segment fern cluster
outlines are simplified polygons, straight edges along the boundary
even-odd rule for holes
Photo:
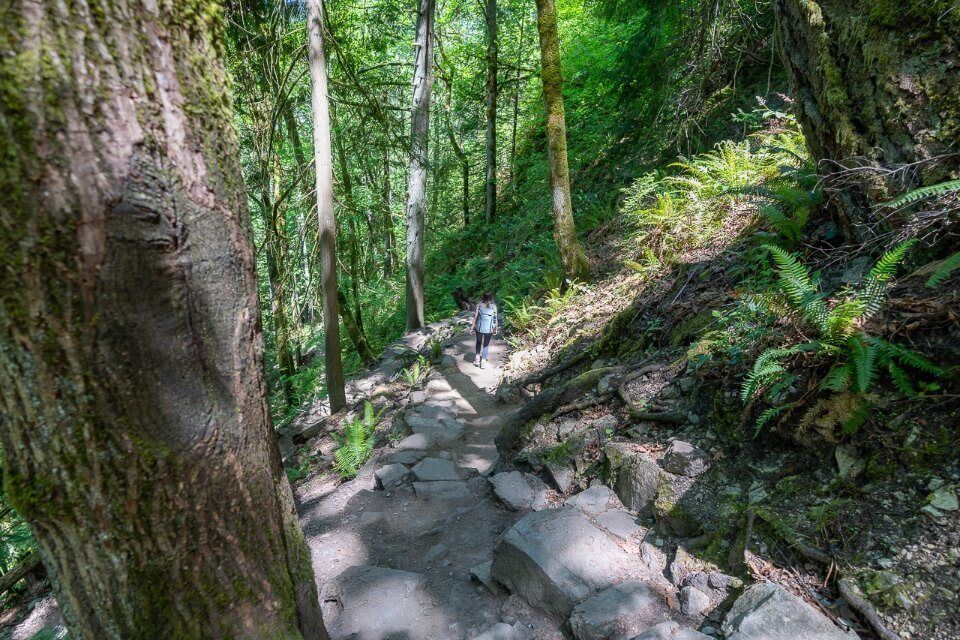
[[[351,478],[356,476],[360,468],[371,456],[375,439],[374,435],[381,414],[375,414],[372,404],[365,401],[363,418],[353,418],[346,422],[342,434],[331,434],[339,446],[334,453],[334,467],[342,478]]]
[[[880,372],[886,371],[899,390],[907,396],[918,395],[908,371],[918,372],[936,377],[944,375],[945,371],[921,355],[902,346],[870,335],[864,331],[862,324],[882,308],[889,284],[914,241],[910,240],[898,245],[883,255],[857,288],[848,292],[839,301],[829,304],[814,282],[812,273],[795,255],[775,245],[766,245],[776,266],[780,288],[790,311],[806,328],[816,334],[814,339],[788,346],[768,349],[757,358],[742,387],[742,400],[747,403],[763,398],[772,401],[773,405],[761,413],[756,425],[758,430],[771,420],[794,408],[796,403],[777,402],[797,377],[790,372],[789,363],[802,356],[832,360],[832,365],[819,384],[820,390],[840,394],[852,394],[864,400],[876,383]],[[850,410],[844,425],[845,431],[857,428],[865,416],[864,412]],[[807,414],[825,411],[823,406],[815,405]]]

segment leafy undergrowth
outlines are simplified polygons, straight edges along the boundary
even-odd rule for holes
[[[765,110],[761,130],[637,179],[625,192],[619,212],[589,236],[588,249],[601,275],[592,284],[571,286],[563,294],[555,283],[545,282],[537,299],[507,305],[512,352],[505,374],[519,388],[531,374],[557,368],[542,384],[555,385],[588,369],[621,365],[626,372],[659,362],[663,368],[615,390],[596,388],[592,407],[558,412],[526,427],[519,458],[535,467],[562,457],[574,462],[582,484],[603,473],[603,440],[626,440],[655,452],[674,438],[691,441],[712,455],[713,467],[670,512],[697,521],[702,555],[737,570],[781,581],[806,595],[841,576],[855,580],[889,626],[904,637],[951,638],[960,636],[955,594],[960,588],[960,514],[958,510],[960,389],[953,367],[960,357],[959,261],[950,240],[960,203],[951,184],[888,204],[904,220],[923,220],[923,226],[907,223],[865,247],[849,247],[823,211],[823,197],[796,124],[787,114]],[[585,441],[542,440],[543,433],[564,433],[563,423],[592,424],[607,425]],[[670,422],[631,419],[625,399],[637,410],[672,417]],[[742,563],[743,536],[749,529],[754,557]],[[810,561],[810,549],[836,562],[831,569]]]

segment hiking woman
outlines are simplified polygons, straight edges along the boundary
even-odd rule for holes
[[[489,292],[485,292],[480,303],[476,307],[473,324],[476,334],[476,353],[473,365],[483,368],[483,361],[488,361],[489,344],[493,335],[497,330],[499,321],[497,307],[493,300],[493,295]]]

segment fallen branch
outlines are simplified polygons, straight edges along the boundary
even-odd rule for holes
[[[874,607],[864,598],[860,595],[859,588],[850,580],[843,578],[838,581],[838,586],[840,593],[849,604],[853,608],[863,616],[877,635],[883,640],[901,640],[898,634],[887,629]]]
[[[0,576],[0,595],[11,589],[13,586],[30,573],[41,566],[41,560],[38,552],[34,551],[21,562],[13,568]]]
[[[565,405],[555,410],[548,420],[552,421],[558,417],[604,403],[611,399],[611,394],[607,393],[602,395],[577,402]]]
[[[682,424],[686,422],[687,418],[682,413],[674,412],[651,412],[639,410],[629,405],[627,411],[631,418],[637,421],[642,421],[661,422],[675,424]]]
[[[517,382],[517,386],[521,388],[528,385],[541,383],[551,377],[567,370],[578,364],[586,358],[591,351],[587,348],[581,351],[567,360],[549,369],[533,374],[527,376]]]

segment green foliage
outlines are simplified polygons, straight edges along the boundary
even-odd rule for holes
[[[334,467],[343,479],[354,477],[362,466],[369,458],[373,450],[375,430],[383,413],[375,414],[372,403],[364,402],[364,413],[362,418],[355,417],[348,420],[344,426],[342,434],[332,434],[339,447],[334,451]]]
[[[886,208],[897,209],[929,198],[952,194],[960,192],[960,180],[952,180],[916,189],[901,195],[893,200],[884,204]]]
[[[960,252],[956,252],[939,263],[933,273],[925,283],[925,287],[932,288],[936,287],[948,278],[960,265]]]
[[[418,356],[413,363],[401,370],[400,377],[405,383],[412,387],[421,383],[429,373],[431,366],[428,360],[422,356]]]
[[[819,383],[820,390],[855,398],[853,402],[844,402],[842,420],[834,415],[833,421],[843,424],[845,434],[854,431],[866,420],[869,404],[862,401],[875,387],[881,370],[888,372],[896,387],[907,395],[918,395],[908,374],[909,369],[938,378],[947,372],[919,354],[904,347],[868,334],[863,328],[864,323],[882,308],[888,285],[914,242],[910,240],[897,245],[882,256],[857,288],[844,293],[830,305],[818,290],[812,273],[794,254],[774,245],[766,246],[776,265],[781,289],[791,314],[816,334],[816,340],[768,349],[758,356],[743,383],[741,397],[745,404],[764,397],[773,405],[761,413],[757,423],[757,430],[787,409],[792,409],[798,403],[785,401],[790,385],[798,378],[790,370],[800,356],[812,356],[817,363],[827,359],[833,364]],[[829,407],[821,403],[813,407],[807,415],[824,413]]]

